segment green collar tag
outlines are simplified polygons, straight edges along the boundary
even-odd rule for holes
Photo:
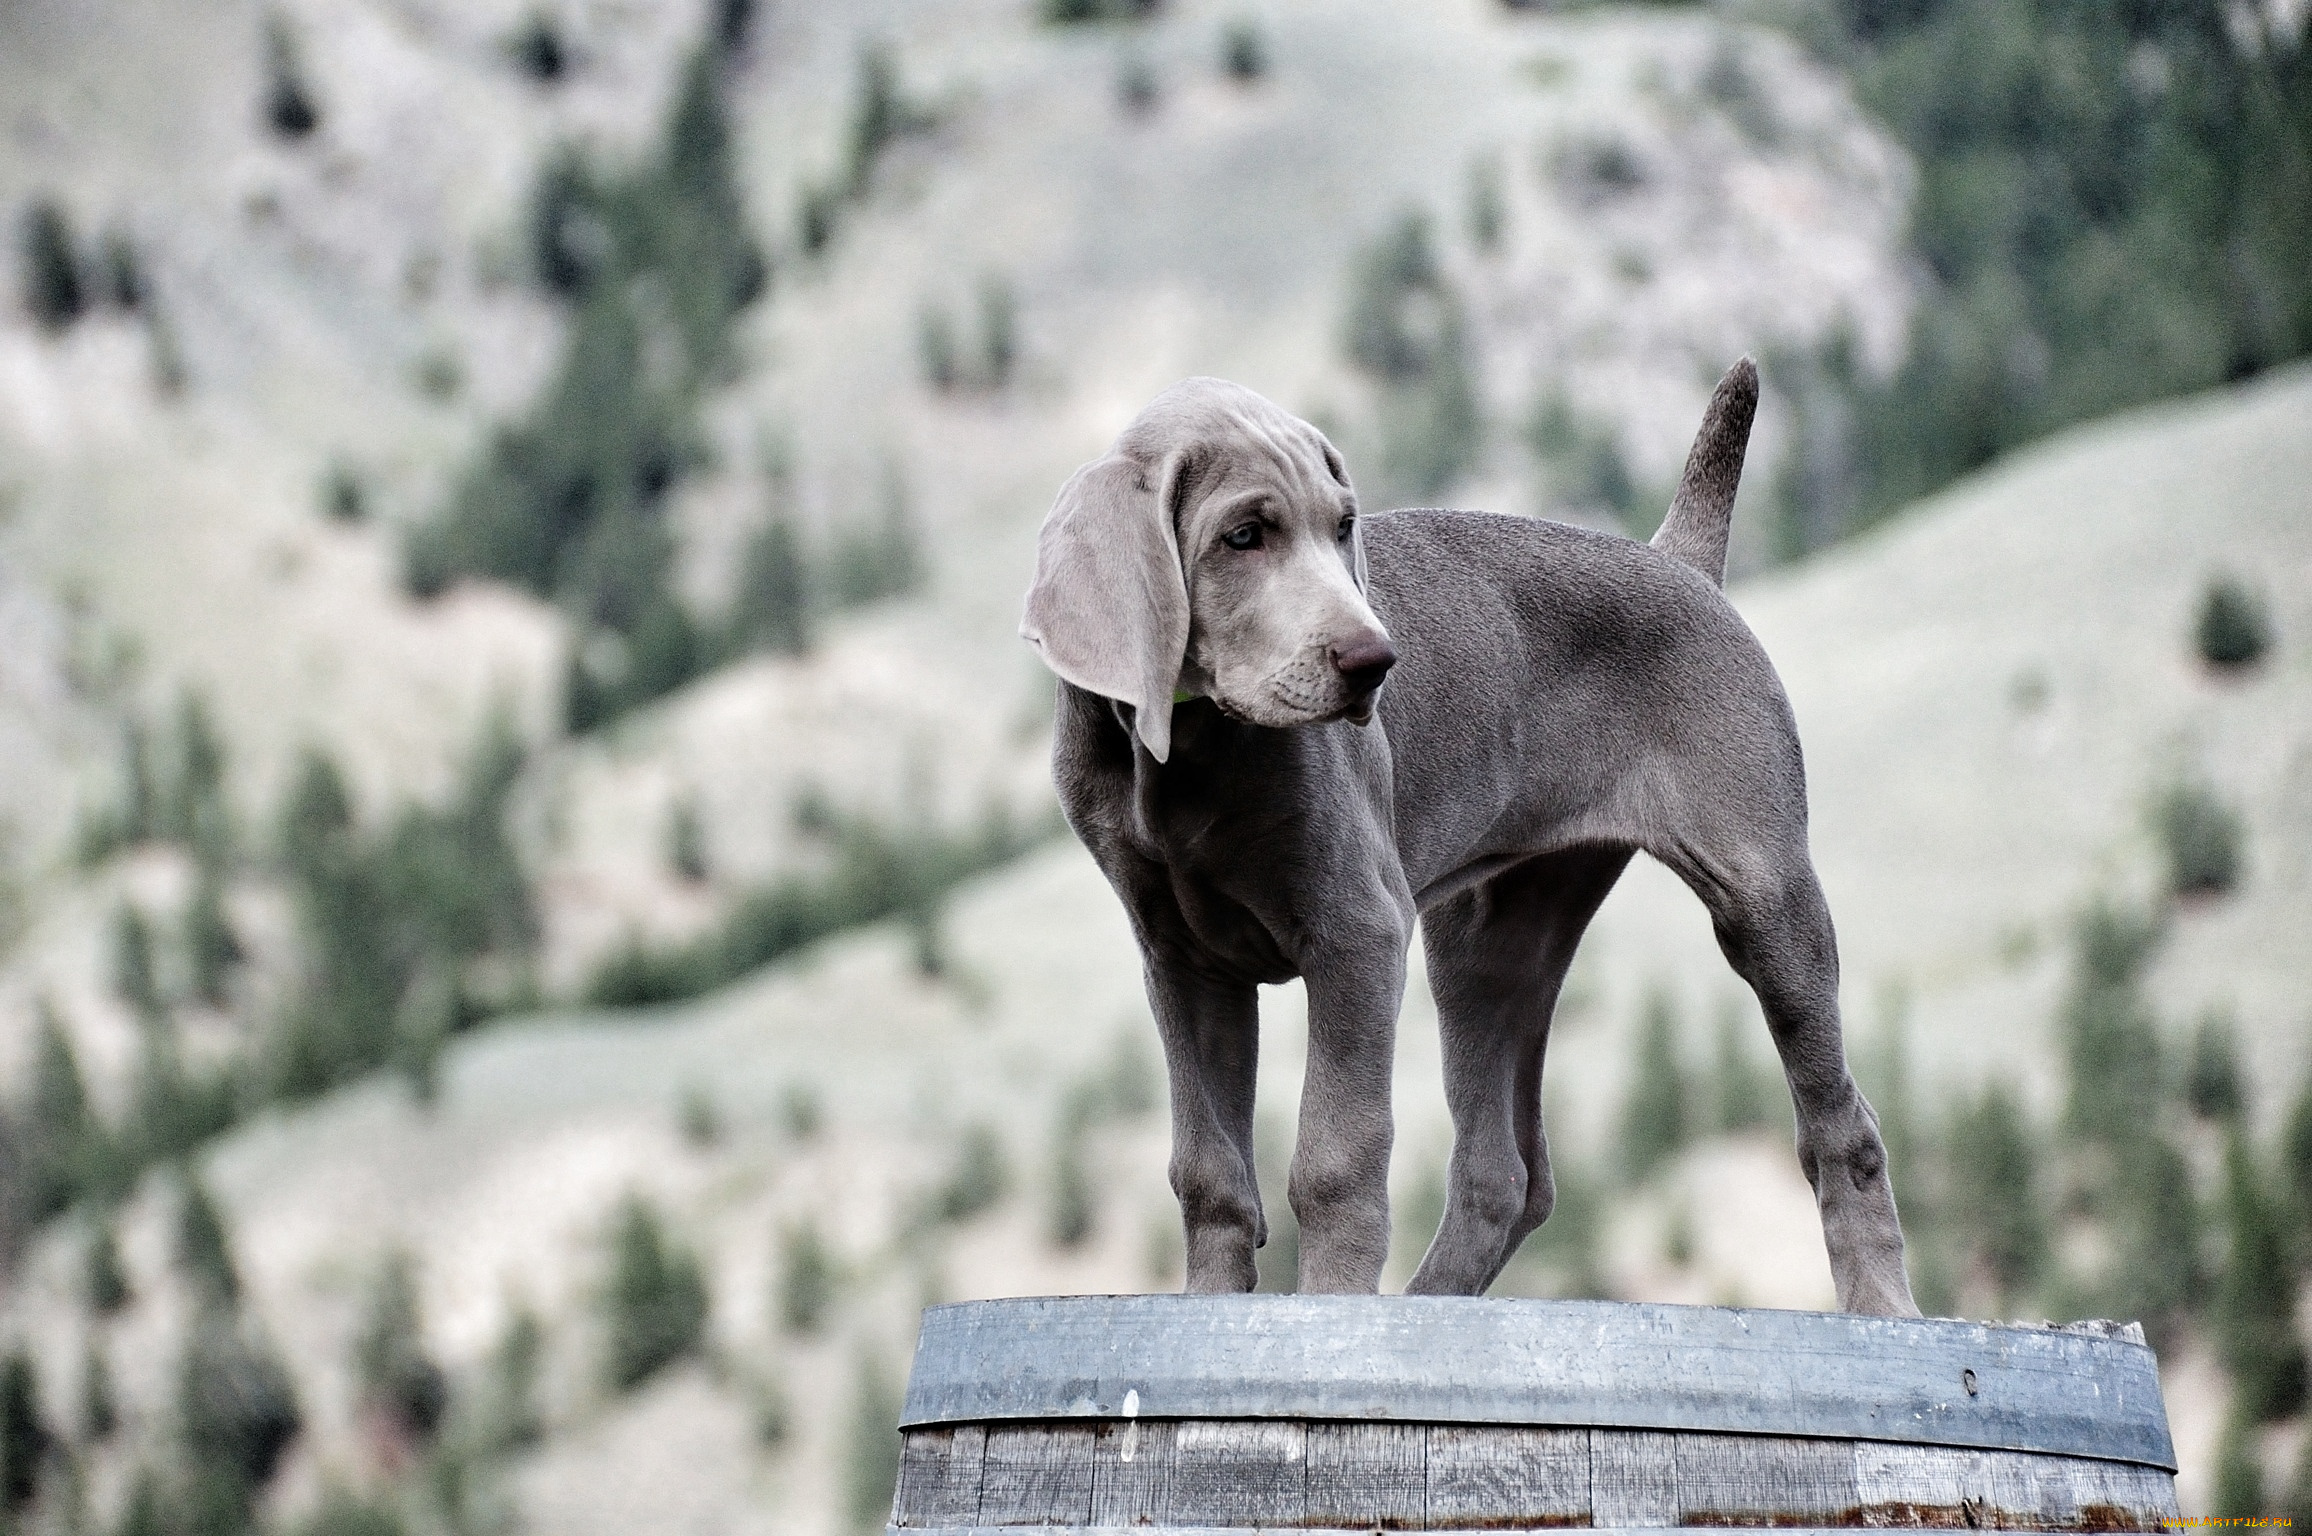
[[[1200,696],[1184,688],[1176,688],[1171,701],[1176,705],[1189,701]]]

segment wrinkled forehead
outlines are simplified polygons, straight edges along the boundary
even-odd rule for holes
[[[1293,501],[1330,506],[1348,491],[1328,460],[1326,441],[1314,427],[1249,389],[1217,380],[1189,380],[1160,394],[1124,434],[1118,449],[1145,463],[1157,463],[1184,449],[1190,458],[1183,468],[1192,478],[1181,500],[1184,510],[1224,494],[1253,489],[1270,489]]]

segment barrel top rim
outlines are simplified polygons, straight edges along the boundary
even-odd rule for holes
[[[1020,1305],[1117,1303],[1155,1308],[1178,1305],[1226,1307],[1423,1308],[1470,1308],[1578,1312],[1602,1310],[1678,1315],[1720,1314],[1733,1316],[1815,1319],[1835,1324],[1857,1323],[1898,1328],[1940,1328],[2050,1334],[2148,1349],[2148,1343],[2139,1322],[2107,1319],[2051,1320],[1995,1320],[1926,1316],[1904,1318],[1811,1309],[1578,1298],[1480,1297],[1397,1294],[1332,1294],[1265,1292],[1219,1294],[1111,1292],[1090,1292],[1008,1296],[928,1303],[921,1310],[927,1315]]]
[[[926,1307],[902,1426],[1070,1418],[1327,1419],[1609,1427],[1801,1436],[2035,1451],[2175,1468],[2155,1357],[2134,1323],[1993,1323],[1665,1303],[1277,1294],[1025,1296]]]

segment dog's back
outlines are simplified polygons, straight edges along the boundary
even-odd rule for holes
[[[1702,778],[1739,790],[1803,796],[1795,731],[1777,678],[1758,641],[1712,582],[1686,560],[1615,535],[1544,520],[1424,508],[1366,518],[1370,598],[1397,643],[1401,658],[1378,709],[1391,741],[1400,852],[1416,893],[1474,862],[1588,842],[1642,845],[1661,798]]]

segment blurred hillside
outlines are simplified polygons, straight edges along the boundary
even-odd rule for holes
[[[1788,568],[1772,562],[1883,514],[1888,420],[1942,442],[1975,408],[1956,342],[1991,324],[2049,339],[2029,427],[1902,473],[1904,497],[2096,410],[2251,373],[2302,351],[2252,229],[2230,294],[2268,320],[2207,371],[2180,351],[2114,394],[2043,283],[2000,311],[1927,246],[1979,247],[1987,197],[2040,165],[1994,113],[1936,151],[1914,61],[1952,44],[1948,18],[1642,7],[1089,5],[937,0],[813,7],[318,0],[270,11],[152,1],[0,13],[0,207],[17,220],[0,320],[0,1084],[0,1251],[0,1516],[49,1530],[839,1528],[880,1524],[891,1404],[924,1299],[1178,1283],[1155,1049],[1121,912],[1053,815],[1045,767],[1050,683],[1013,634],[1036,526],[1055,487],[1161,387],[1192,371],[1237,377],[1326,426],[1373,505],[1444,501],[1650,530],[1716,373],[1743,350],[1768,358],[1770,387],[1737,526],[1738,600],[1785,673],[1811,758],[1818,856],[1845,944],[1852,1041],[1896,1147],[1924,1299],[1943,1310],[2142,1314],[2166,1344],[2190,1508],[2290,1499],[2303,1368],[2287,1306],[2312,1242],[2312,1100],[2306,1103],[2312,786],[2312,380],[2300,372],[2070,432]],[[1820,1307],[1830,1292],[1759,1026],[1684,891],[1642,864],[1600,916],[1563,1009],[1552,1093],[1565,1199],[1503,1289]],[[1416,980],[1401,1034],[1398,1280],[1434,1224],[1445,1141],[1428,1001]],[[2275,32],[2218,57],[2201,36],[2140,38],[2126,77],[2249,83],[2294,132],[2303,52]],[[1297,988],[1269,998],[1270,1285],[1292,1279],[1281,1183],[1297,1077]],[[2005,33],[2020,91],[2097,25],[2048,14]],[[2117,129],[2111,227],[2181,227]],[[2156,138],[2180,92],[2108,85],[2071,103]]]

